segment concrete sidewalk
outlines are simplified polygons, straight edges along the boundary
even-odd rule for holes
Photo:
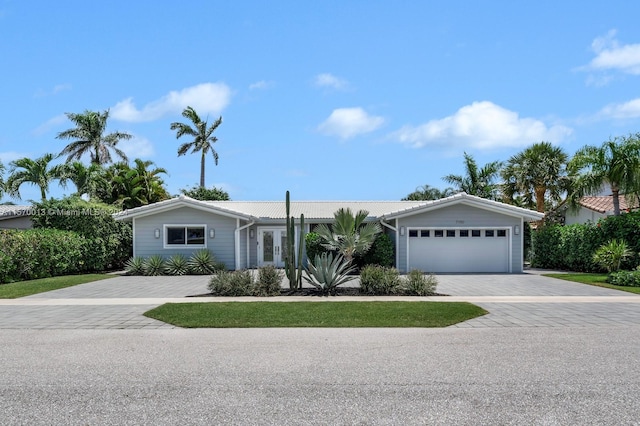
[[[437,292],[450,296],[434,297],[366,297],[304,297],[234,298],[188,297],[207,293],[208,276],[168,277],[137,277],[121,276],[17,299],[0,300],[0,328],[11,329],[124,328],[173,328],[173,326],[145,317],[141,313],[165,303],[243,301],[310,301],[314,302],[337,301],[405,300],[410,301],[464,301],[476,304],[489,311],[488,315],[452,326],[460,328],[477,327],[582,327],[622,325],[640,325],[640,296],[618,291],[544,277],[536,273],[519,274],[481,274],[439,275]]]

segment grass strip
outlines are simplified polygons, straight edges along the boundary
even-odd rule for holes
[[[485,310],[473,304],[460,302],[361,302],[227,302],[193,303],[168,303],[146,312],[145,316],[181,327],[190,328],[253,328],[276,327],[445,327],[486,314]]]
[[[640,287],[620,286],[610,284],[606,282],[607,274],[597,273],[568,273],[566,274],[542,274],[545,276],[549,277],[596,286],[612,289],[628,292],[636,294],[640,294]]]
[[[90,282],[114,277],[114,275],[100,274],[86,274],[82,275],[78,275],[62,276],[46,278],[17,282],[6,284],[0,284],[0,299],[12,299],[64,288]]]

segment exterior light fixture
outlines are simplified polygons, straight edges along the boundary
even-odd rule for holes
[[[210,228],[209,231],[209,237],[212,239],[216,238],[215,237],[215,230],[214,228]]]
[[[519,235],[520,233],[520,227],[519,225],[515,225],[514,228],[514,233],[515,235]]]
[[[255,235],[254,236],[254,231],[255,230],[251,229],[249,231],[249,236],[252,240],[253,239]]]
[[[405,227],[403,226],[401,227],[400,228],[400,235],[403,236],[405,235]]]
[[[154,236],[156,239],[160,238],[160,231],[157,227],[154,231]]]

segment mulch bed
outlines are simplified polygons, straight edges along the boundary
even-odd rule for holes
[[[313,288],[307,288],[291,290],[292,289],[282,289],[279,296],[306,296],[315,297],[338,296],[371,296],[370,294],[362,293],[358,287],[340,287],[335,289],[329,294],[323,294]],[[186,297],[218,297],[220,296],[209,293],[189,296]],[[432,296],[449,296],[445,294],[436,293]],[[402,295],[405,296],[416,296],[414,295]]]

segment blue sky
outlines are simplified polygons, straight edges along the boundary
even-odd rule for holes
[[[205,184],[225,188],[233,200],[280,200],[288,189],[297,200],[397,200],[424,184],[444,188],[443,175],[463,173],[463,151],[472,154],[480,164],[505,159],[537,141],[551,141],[572,154],[583,145],[598,145],[609,138],[640,131],[640,3],[627,1],[537,2],[489,1],[180,1],[34,1],[0,0],[0,43],[2,99],[0,106],[0,159],[7,167],[13,159],[60,152],[67,142],[55,139],[56,134],[73,126],[63,113],[110,109],[109,131],[127,131],[136,137],[119,145],[131,158],[150,160],[169,171],[166,181],[172,195],[199,182],[199,155],[176,156],[180,141],[169,128],[188,104],[210,120],[223,116],[215,146],[220,158],[218,167],[209,157]],[[26,185],[21,188],[22,200],[39,199],[38,189]],[[50,195],[60,196],[74,189],[61,190],[54,182]]]

